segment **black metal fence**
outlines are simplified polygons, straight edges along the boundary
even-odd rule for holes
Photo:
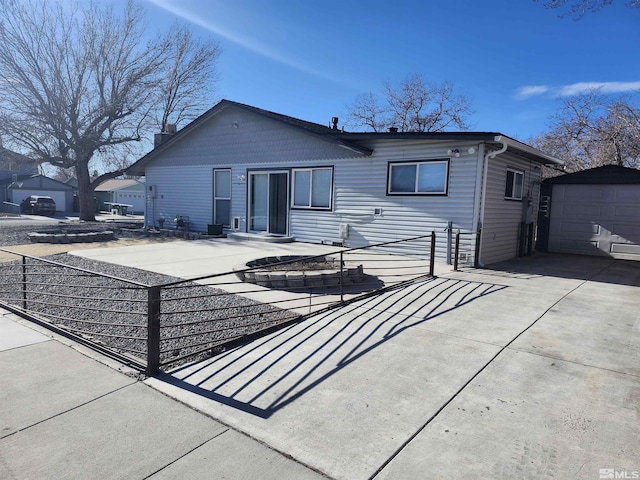
[[[360,248],[341,249],[326,254],[298,257],[268,257],[241,269],[197,278],[150,285],[45,259],[0,249],[16,256],[16,261],[0,263],[0,304],[41,324],[152,375],[157,374],[162,368],[205,357],[297,321],[309,314],[328,309],[377,293],[381,290],[400,286],[434,274],[436,234],[376,244]],[[454,268],[457,268],[458,251],[456,247]],[[461,241],[458,233],[456,245]]]

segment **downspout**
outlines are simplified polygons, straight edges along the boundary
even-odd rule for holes
[[[480,208],[478,228],[484,225],[484,221],[485,205],[486,197],[488,169],[489,160],[507,151],[508,145],[507,140],[500,136],[496,136],[493,141],[502,143],[502,147],[500,149],[487,152],[483,161],[483,176],[482,199],[480,204]],[[480,261],[480,256],[482,252],[482,240],[484,235],[482,233],[479,239],[478,250],[478,256],[475,260],[476,265],[484,268],[484,264]]]
[[[478,147],[478,158],[481,159],[481,163],[477,168],[474,197],[474,207],[472,223],[472,228],[476,232],[480,232],[480,204],[482,189],[483,191],[482,185],[484,165],[485,145],[484,143],[480,143]],[[474,252],[474,266],[478,266],[478,259],[477,255],[479,242],[479,234],[476,234]]]

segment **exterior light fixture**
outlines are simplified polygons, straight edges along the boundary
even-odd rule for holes
[[[461,154],[459,149],[455,148],[457,149],[449,149],[447,153],[448,153],[448,155],[456,157],[460,157]]]

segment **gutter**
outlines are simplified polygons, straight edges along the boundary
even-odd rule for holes
[[[505,152],[509,148],[509,143],[505,137],[501,136],[496,136],[494,139],[495,142],[502,143],[502,147],[500,149],[487,152],[483,159],[483,168],[482,197],[480,206],[478,227],[479,231],[482,227],[484,219],[487,184],[487,177],[489,160]],[[475,263],[477,266],[484,267],[484,264],[481,262],[480,257],[482,250],[482,242],[483,236],[481,232],[478,240],[477,255],[475,259]]]
[[[547,161],[547,163],[539,162],[548,165],[553,164],[560,165],[564,165],[564,162],[556,158],[546,154],[535,148],[503,135],[498,135],[493,138],[495,142],[504,144],[503,146],[511,147],[516,150],[541,158]],[[501,148],[496,154],[503,153],[506,151]]]

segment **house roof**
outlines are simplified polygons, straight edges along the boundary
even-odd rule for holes
[[[20,189],[24,188],[35,189],[49,189],[53,188],[57,190],[72,190],[73,187],[63,182],[51,178],[44,175],[32,175],[27,177],[19,176],[18,181],[9,186],[9,188]]]
[[[545,184],[640,184],[640,170],[616,165],[605,165],[598,167],[550,178],[544,181]]]
[[[26,156],[10,150],[0,146],[0,169],[5,169],[18,170],[14,167],[18,166],[23,167],[27,166],[30,167],[35,165],[38,163],[36,161]]]
[[[220,112],[229,107],[237,108],[264,116],[288,126],[295,128],[308,134],[316,136],[362,155],[370,155],[374,152],[370,147],[362,144],[370,140],[381,139],[416,139],[448,141],[460,141],[467,140],[483,142],[489,145],[491,150],[498,150],[507,145],[507,150],[531,160],[544,164],[561,164],[564,163],[528,145],[496,132],[372,132],[352,133],[314,123],[229,100],[223,100],[212,108],[148,153],[128,168],[127,172],[134,175],[144,175],[145,165],[163,151]]]
[[[228,100],[223,100],[173,135],[167,140],[149,152],[127,169],[128,173],[135,175],[144,175],[144,168],[146,164],[160,153],[183,138],[208,120],[227,108],[232,107],[259,114],[270,118],[285,125],[292,127],[311,135],[319,137],[362,155],[371,155],[371,149],[342,138],[340,130],[334,129],[321,125],[240,103]]]
[[[136,186],[141,184],[143,182],[133,179],[111,179],[103,182],[95,188],[95,191],[113,191],[128,188],[132,186]]]

